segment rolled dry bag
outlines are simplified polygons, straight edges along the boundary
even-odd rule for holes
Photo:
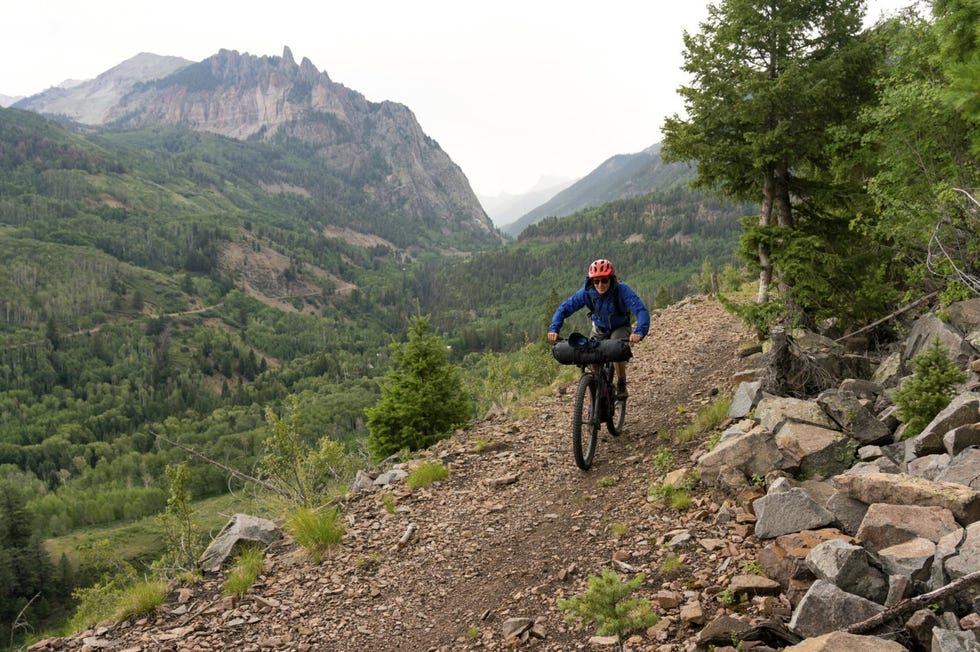
[[[552,346],[552,352],[555,359],[561,364],[571,365],[594,364],[610,361],[615,362],[627,361],[633,356],[628,340],[612,339],[600,340],[588,339],[586,344],[575,347],[567,341],[558,342]]]

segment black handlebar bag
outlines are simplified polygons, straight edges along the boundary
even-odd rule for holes
[[[587,338],[579,333],[572,333],[567,340],[555,343],[552,347],[552,353],[555,359],[561,364],[569,365],[600,364],[606,362],[621,362],[629,360],[633,355],[628,340]]]

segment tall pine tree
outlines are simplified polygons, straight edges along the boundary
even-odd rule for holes
[[[36,625],[49,615],[52,606],[51,601],[54,596],[53,568],[40,539],[33,534],[24,496],[17,487],[6,481],[0,481],[0,640],[8,641],[24,632],[12,631],[16,619],[20,618],[21,624]]]
[[[863,0],[725,0],[708,6],[708,17],[697,34],[685,33],[685,71],[691,74],[691,84],[678,89],[685,102],[687,117],[672,116],[664,122],[663,156],[667,161],[690,160],[698,163],[695,185],[740,202],[759,202],[758,226],[746,225],[748,261],[760,270],[758,302],[768,302],[773,281],[778,282],[781,296],[796,318],[800,300],[793,292],[794,278],[812,278],[813,272],[793,268],[798,260],[782,251],[810,249],[828,242],[828,226],[817,222],[828,215],[813,204],[839,193],[827,190],[826,167],[832,127],[852,119],[854,113],[871,94],[870,80],[865,79],[870,53],[860,42]],[[835,228],[831,237],[839,237],[841,228]]]

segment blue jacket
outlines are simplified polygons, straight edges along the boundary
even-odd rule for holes
[[[563,302],[555,312],[548,331],[558,333],[566,319],[582,308],[593,306],[591,318],[596,331],[600,333],[609,333],[622,326],[629,326],[631,322],[630,313],[636,316],[637,321],[634,332],[642,336],[646,336],[650,326],[650,316],[646,306],[634,290],[624,283],[614,281],[604,295],[600,295],[587,277],[581,289]]]

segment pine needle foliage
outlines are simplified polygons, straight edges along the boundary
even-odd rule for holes
[[[368,432],[367,444],[372,457],[379,460],[406,448],[412,451],[424,448],[450,435],[454,428],[467,422],[471,415],[470,401],[463,391],[463,384],[459,370],[449,362],[447,348],[442,339],[430,331],[429,317],[419,315],[414,318],[409,327],[407,343],[393,344],[393,365],[383,379],[381,398],[373,407],[366,409]]]
[[[921,433],[933,418],[948,405],[955,392],[956,385],[966,380],[966,374],[954,365],[939,339],[934,339],[924,351],[912,359],[914,375],[903,383],[895,393],[894,400],[899,416],[906,425],[904,437],[909,438]]]
[[[624,583],[613,570],[604,568],[600,576],[591,575],[588,579],[588,589],[583,595],[559,600],[558,607],[570,613],[565,616],[569,619],[579,618],[595,624],[599,635],[615,635],[621,640],[626,634],[655,625],[659,619],[647,600],[631,597],[640,586],[644,578],[643,573]]]

